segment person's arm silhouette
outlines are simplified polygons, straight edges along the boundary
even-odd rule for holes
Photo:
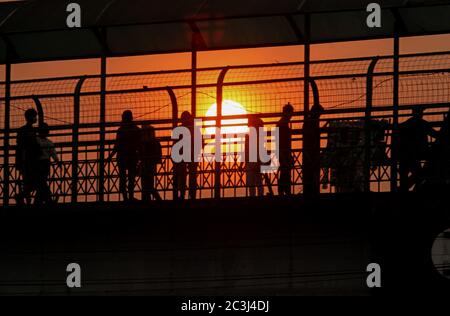
[[[109,163],[111,163],[113,158],[117,153],[118,150],[117,149],[118,144],[119,140],[119,134],[120,136],[119,130],[117,133],[116,140],[114,144],[113,150],[110,153],[106,161]]]
[[[435,139],[437,139],[439,134],[433,127],[431,123],[430,122],[426,122],[425,127],[426,125],[426,131],[427,135]]]
[[[113,157],[117,154],[117,151],[115,147],[114,147],[110,154],[109,155],[107,159],[108,164],[109,163],[112,162]]]
[[[53,143],[51,143],[50,151],[50,155],[51,159],[52,159],[56,162],[58,167],[62,167],[62,162],[59,158],[56,152],[56,151],[55,147]]]

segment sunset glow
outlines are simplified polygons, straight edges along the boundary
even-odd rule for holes
[[[225,119],[221,121],[222,127],[222,134],[226,135],[229,134],[243,134],[248,132],[248,119]],[[222,115],[227,116],[246,115],[247,111],[244,106],[237,102],[230,100],[224,100],[222,106]],[[215,117],[217,112],[217,104],[212,104],[207,111],[206,114],[207,117]],[[215,135],[215,127],[207,127],[205,130],[205,134],[210,135]],[[207,126],[214,126],[216,122],[212,121],[208,121],[204,123]]]

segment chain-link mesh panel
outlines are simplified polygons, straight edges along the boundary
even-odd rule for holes
[[[42,95],[69,94],[74,93],[75,88],[79,78],[75,78],[73,79],[59,79],[51,80],[53,79],[34,81],[23,81],[11,84],[11,97],[21,96]]]
[[[44,119],[51,127],[50,139],[56,144],[57,152],[63,163],[61,168],[52,165],[50,186],[53,194],[60,202],[71,202],[73,172],[77,173],[77,201],[82,202],[98,201],[99,197],[99,180],[100,163],[105,163],[105,201],[115,201],[120,200],[117,163],[100,162],[100,127],[101,81],[100,76],[88,76],[82,86],[81,95],[77,97],[74,93],[81,78],[64,78],[13,82],[11,87],[10,114],[11,133],[10,142],[10,178],[11,204],[20,182],[20,176],[15,167],[16,130],[24,124],[24,112],[30,108],[37,108],[32,95],[38,96],[43,108]],[[166,87],[172,87],[177,103],[177,116],[192,109],[192,72],[188,70],[173,71],[107,75],[106,82],[105,103],[106,107],[105,146],[106,156],[111,151],[123,111],[130,109],[139,123],[152,124],[163,149],[163,157],[155,180],[157,188],[164,199],[173,199],[173,164],[170,157],[172,144],[171,137],[174,106]],[[304,79],[304,63],[294,63],[229,67],[223,86],[223,115],[250,114],[261,116],[266,128],[274,127],[279,120],[282,107],[288,102],[292,104],[296,112],[291,124],[293,135],[292,154],[294,165],[291,175],[293,193],[302,193],[303,187]],[[318,86],[320,102],[326,111],[321,120],[322,150],[328,146],[330,134],[326,127],[338,123],[360,126],[365,118],[367,101],[367,73],[374,58],[360,58],[347,60],[312,62],[310,74]],[[425,117],[438,131],[448,110],[450,98],[450,53],[411,55],[402,57],[400,61],[399,92],[399,123],[411,118],[411,109],[417,106],[426,107]],[[372,105],[371,116],[373,120],[393,122],[393,95],[394,91],[393,62],[392,57],[380,57],[375,66],[371,92]],[[222,68],[211,68],[197,70],[196,104],[196,116],[204,118],[203,124],[215,123],[213,119],[208,120],[207,116],[215,116],[214,109],[217,102],[217,82]],[[247,175],[241,162],[235,159],[237,154],[232,151],[228,153],[230,160],[223,164],[220,171],[221,185],[220,191],[223,197],[244,196],[248,194]],[[214,197],[215,163],[206,157],[199,165],[197,172],[198,196],[202,198]],[[371,189],[375,191],[390,191],[391,165],[387,164],[371,169],[369,180]],[[388,127],[384,135],[387,157],[391,157],[392,127]],[[279,174],[277,172],[267,175],[276,195]],[[79,126],[74,126],[75,105],[79,99]],[[4,97],[0,109],[1,126],[4,127]],[[72,161],[75,154],[78,159],[77,171],[72,170]],[[138,177],[136,189],[138,197],[142,188]],[[313,90],[310,90],[310,107],[314,104]],[[5,166],[2,159],[0,173],[3,178]],[[331,187],[321,192],[337,192],[335,188]],[[78,128],[77,143],[73,134],[74,128]],[[327,174],[324,168],[320,177],[325,178]],[[3,192],[4,179],[2,179],[0,192]],[[4,93],[4,84],[0,84],[0,88]],[[1,136],[1,149],[5,142]],[[269,186],[265,183],[266,193]],[[232,107],[240,108],[237,112]]]

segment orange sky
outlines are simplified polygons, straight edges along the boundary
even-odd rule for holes
[[[199,67],[220,66],[242,64],[271,63],[303,60],[303,46],[298,46],[285,47],[222,51],[199,53]],[[23,79],[74,75],[94,74],[99,72],[99,60],[83,60],[81,61],[70,61],[22,64],[13,66],[13,79]],[[182,54],[172,54],[110,59],[108,63],[108,72],[112,73],[163,70],[169,69],[190,68],[190,53]],[[392,54],[392,40],[374,40],[369,41],[316,45],[312,46],[312,59],[325,59]],[[450,35],[440,36],[417,37],[401,39],[401,53],[408,53],[438,51],[450,51]],[[0,79],[4,78],[3,70]]]

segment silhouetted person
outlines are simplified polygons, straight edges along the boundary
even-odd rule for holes
[[[289,103],[283,107],[282,117],[276,126],[279,130],[279,156],[278,158],[280,166],[279,171],[278,187],[279,195],[291,195],[291,172],[293,167],[292,148],[292,131],[289,125],[293,115],[294,109],[292,105]]]
[[[120,191],[125,201],[133,201],[134,199],[135,178],[137,173],[137,166],[139,158],[139,152],[141,144],[141,130],[133,121],[133,113],[129,110],[125,110],[122,115],[122,123],[118,130],[114,147],[107,161],[111,161],[113,157],[117,154],[117,161],[120,179],[119,182]]]
[[[140,152],[140,170],[142,186],[142,200],[146,202],[150,201],[152,196],[156,200],[160,201],[161,197],[155,187],[155,181],[157,173],[157,165],[162,162],[162,150],[161,145],[156,138],[154,126],[146,125],[142,127],[142,146]]]
[[[191,148],[191,153],[190,162],[186,162],[174,163],[174,192],[175,194],[174,199],[185,199],[186,188],[187,178],[189,174],[189,199],[196,199],[197,183],[196,179],[197,175],[198,162],[195,161],[195,158],[199,156],[201,152],[195,152],[194,140],[196,127],[195,125],[194,118],[188,111],[184,111],[181,116],[181,126],[185,127],[189,129],[191,138],[190,142]],[[179,154],[183,154],[182,152]]]
[[[262,163],[261,162],[259,153],[260,149],[259,129],[264,127],[263,121],[259,118],[252,116],[248,118],[248,127],[256,129],[256,137],[253,141],[256,146],[251,148],[250,135],[246,135],[245,140],[246,173],[247,185],[249,189],[249,197],[255,197],[257,192],[259,197],[264,195],[263,180],[262,182],[263,176],[261,172]],[[256,151],[254,152],[251,155],[251,151]]]
[[[441,128],[438,133],[436,140],[431,146],[430,153],[424,166],[421,178],[418,182],[414,189],[416,191],[423,191],[435,193],[442,193],[446,194],[448,192],[450,184],[450,166],[448,162],[450,159],[450,110],[446,115]]]
[[[321,142],[320,117],[325,109],[319,104],[314,104],[310,111],[308,116],[305,121],[303,127],[303,147],[304,163],[303,170],[304,194],[310,196],[314,196],[320,193],[320,162]]]
[[[38,161],[37,159],[40,154],[40,147],[37,139],[36,130],[33,125],[37,122],[37,112],[33,109],[27,109],[25,115],[26,125],[22,126],[18,131],[17,138],[16,161],[16,167],[22,177],[22,181],[19,187],[19,193],[16,197],[17,204],[22,205],[24,201],[28,204],[31,204],[31,193],[36,187],[37,171]]]
[[[56,153],[55,147],[54,143],[47,138],[49,135],[49,127],[46,123],[42,123],[39,128],[39,133],[38,142],[40,146],[40,154],[38,158],[38,165],[37,172],[38,170],[37,186],[36,199],[35,204],[39,205],[44,203],[48,204],[52,202],[51,197],[51,193],[50,188],[48,184],[48,180],[50,175],[51,163],[52,159],[60,165],[60,162]]]
[[[401,191],[406,192],[415,184],[416,184],[421,175],[420,176],[422,169],[421,162],[426,159],[429,151],[429,144],[428,137],[430,136],[436,138],[438,133],[433,129],[430,123],[423,119],[423,114],[424,110],[420,106],[413,109],[413,116],[399,126],[398,151],[398,155],[400,166],[400,187]]]

